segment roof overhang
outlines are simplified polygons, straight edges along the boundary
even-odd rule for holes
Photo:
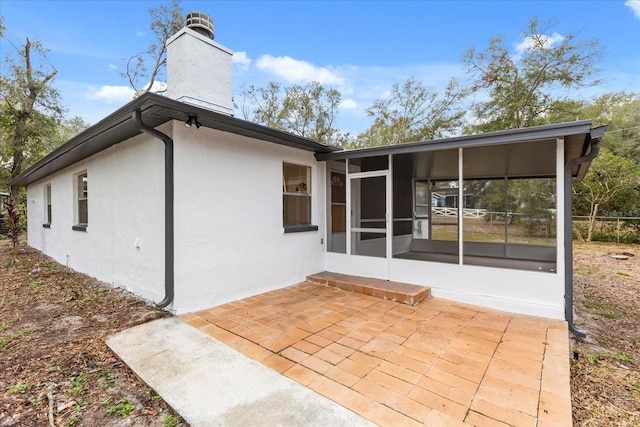
[[[223,131],[316,153],[327,153],[339,150],[339,148],[237,118],[151,93],[145,93],[79,134],[31,166],[11,181],[11,185],[25,186],[106,149],[142,133],[132,119],[132,113],[139,109],[141,113],[142,121],[149,126],[156,127],[173,120],[186,122],[190,116],[195,116],[203,127]]]
[[[602,138],[606,128],[602,127],[593,129],[591,120],[579,121],[502,131],[428,141],[315,154],[318,160],[332,160],[361,159],[380,156],[395,155],[404,157],[411,156],[415,176],[427,175],[432,178],[450,178],[457,175],[457,148],[465,148],[465,176],[476,178],[523,177],[550,177],[555,175],[556,142],[560,138],[564,139],[565,161],[584,156],[590,149],[590,141]],[[581,179],[588,169],[589,161],[575,166],[572,171],[572,175]]]

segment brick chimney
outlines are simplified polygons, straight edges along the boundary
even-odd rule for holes
[[[201,12],[190,12],[187,16],[187,25],[166,41],[167,51],[167,96],[173,99],[213,110],[224,114],[233,115],[232,87],[232,51],[214,41],[214,24],[212,18]]]

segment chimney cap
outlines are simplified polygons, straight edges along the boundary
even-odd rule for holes
[[[186,27],[187,27],[211,39],[214,39],[214,22],[212,18],[208,15],[204,13],[200,12],[192,11],[187,14],[186,19]]]

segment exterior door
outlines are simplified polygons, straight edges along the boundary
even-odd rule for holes
[[[349,260],[349,274],[388,279],[389,266],[388,262],[391,255],[391,248],[390,199],[391,201],[389,171],[368,172],[349,174],[349,182],[347,199],[349,216],[347,235],[348,240],[347,244]]]

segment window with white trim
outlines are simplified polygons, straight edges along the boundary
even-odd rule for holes
[[[44,187],[45,211],[45,221],[43,225],[45,228],[49,228],[52,221],[52,212],[51,189],[51,185],[49,184]]]
[[[88,176],[86,172],[76,176],[76,206],[77,224],[74,229],[85,231],[88,224]]]
[[[317,230],[317,226],[311,226],[311,167],[307,166],[288,163],[283,163],[283,224],[286,231],[302,231]]]

